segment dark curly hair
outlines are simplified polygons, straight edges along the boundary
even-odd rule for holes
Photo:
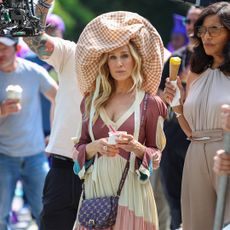
[[[198,27],[203,25],[204,19],[208,16],[212,15],[216,15],[218,16],[220,20],[222,25],[228,30],[230,36],[230,3],[222,1],[217,3],[212,4],[205,8],[204,9],[196,22],[194,26],[194,38],[197,44],[195,48],[194,47],[194,52],[191,58],[191,71],[195,73],[199,74],[206,70],[213,62],[213,57],[209,55],[206,54],[200,37],[197,36],[198,32]],[[230,41],[229,39],[223,50],[224,63],[219,67],[222,72],[226,73],[230,73]]]

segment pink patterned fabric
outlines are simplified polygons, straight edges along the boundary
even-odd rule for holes
[[[144,81],[143,84],[143,90],[152,94],[156,94],[160,80],[164,61],[164,47],[160,35],[150,22],[141,16],[135,13],[123,11],[117,11],[103,14],[97,17],[87,25],[81,34],[76,47],[76,66],[77,76],[81,92],[85,94],[93,89],[98,72],[98,63],[103,53],[106,53],[128,44],[130,40],[135,44],[142,58],[143,65],[142,69]]]

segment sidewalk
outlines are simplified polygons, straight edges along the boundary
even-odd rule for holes
[[[38,228],[34,220],[32,219],[30,211],[28,208],[24,207],[19,212],[15,213],[12,214],[11,219],[10,230],[38,230]]]

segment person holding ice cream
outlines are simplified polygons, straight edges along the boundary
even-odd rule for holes
[[[16,52],[18,39],[8,36],[4,37],[0,37],[0,173],[1,177],[0,182],[0,229],[7,229],[11,205],[17,180],[22,182],[25,195],[31,208],[31,212],[39,226],[40,213],[42,208],[42,193],[45,177],[49,169],[46,155],[44,153],[45,145],[44,136],[42,130],[41,114],[40,93],[44,95],[54,104],[57,89],[57,85],[54,80],[50,77],[46,70],[36,64],[20,58],[16,56]]]
[[[213,170],[214,163],[213,158],[216,155],[216,151],[224,148],[224,134],[220,118],[221,104],[230,104],[230,51],[230,3],[223,1],[209,5],[203,10],[196,22],[194,26],[194,40],[196,45],[191,58],[191,72],[188,73],[188,79],[185,92],[182,87],[181,80],[177,78],[178,87],[180,87],[181,97],[177,104],[172,105],[177,91],[169,79],[166,80],[166,86],[164,92],[164,97],[168,104],[171,104],[173,111],[176,112],[178,121],[181,127],[187,136],[191,141],[187,152],[183,172],[181,205],[182,203],[182,220],[183,230],[196,230],[213,229],[214,224],[215,208],[218,195],[219,197],[218,186],[219,178]],[[223,222],[226,224],[230,222],[230,205],[226,205],[225,214]],[[226,196],[226,204],[230,204],[230,189],[228,189]]]
[[[109,229],[146,230],[158,230],[158,218],[152,189],[149,179],[153,168],[158,168],[165,139],[162,127],[163,120],[166,116],[166,106],[159,97],[155,95],[159,84],[163,66],[164,50],[163,44],[160,36],[154,27],[144,18],[138,14],[124,11],[117,11],[103,14],[97,17],[86,26],[79,38],[76,49],[77,62],[76,67],[80,89],[85,96],[81,104],[82,118],[82,127],[79,139],[75,146],[73,154],[75,159],[74,168],[75,173],[84,180],[84,189],[82,198],[94,198],[116,195],[126,163],[130,162],[128,172],[119,198],[116,221]],[[75,229],[86,229],[79,216],[82,212],[79,211]],[[80,209],[83,201],[80,201]]]

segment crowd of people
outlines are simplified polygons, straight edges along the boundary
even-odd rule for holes
[[[17,54],[18,39],[10,36],[0,38],[0,230],[7,230],[14,191],[18,180],[22,181],[25,198],[31,209],[32,215],[41,230],[84,230],[88,229],[127,230],[213,230],[219,179],[222,175],[230,175],[230,155],[224,151],[224,135],[228,135],[230,131],[230,3],[225,1],[211,4],[204,8],[192,6],[183,20],[185,26],[183,30],[184,42],[172,52],[171,57],[178,56],[182,59],[176,86],[169,80],[170,59],[166,60],[164,44],[156,28],[145,18],[136,13],[125,11],[117,11],[101,14],[87,24],[76,43],[62,38],[66,26],[60,17],[49,12],[55,0],[39,0],[36,6],[36,15],[41,21],[46,29],[43,33],[35,37],[25,37],[24,41],[28,46],[26,52],[22,55]],[[223,227],[230,224],[230,184],[227,189],[227,194]],[[160,203],[165,198],[170,210],[164,217],[160,215],[164,208]],[[150,181],[155,173],[162,184],[162,190],[157,189],[158,184]],[[176,105],[171,102],[179,91],[180,97]],[[106,222],[104,217],[108,215],[109,207],[113,210]],[[104,206],[108,199],[112,200],[108,206]],[[171,224],[161,224],[170,220]]]

